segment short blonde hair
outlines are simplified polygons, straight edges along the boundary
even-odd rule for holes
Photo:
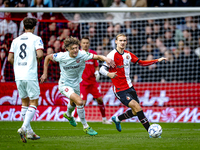
[[[79,39],[78,39],[75,37],[67,37],[64,41],[64,46],[65,50],[69,50],[67,49],[72,47],[71,46],[75,45],[79,45],[80,43]]]
[[[118,34],[116,37],[116,41],[118,38],[118,37],[122,36],[126,37],[126,35],[124,34]]]

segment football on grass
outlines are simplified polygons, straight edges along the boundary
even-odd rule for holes
[[[155,138],[159,137],[162,133],[162,127],[158,124],[153,124],[149,127],[148,131],[149,135],[154,138]]]

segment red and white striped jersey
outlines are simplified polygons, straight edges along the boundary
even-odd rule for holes
[[[114,61],[116,66],[114,67],[116,68],[109,68],[109,72],[117,72],[117,76],[115,78],[111,79],[114,85],[114,92],[117,92],[125,90],[130,88],[131,86],[132,88],[132,83],[130,77],[130,62],[137,63],[137,61],[140,59],[135,56],[135,55],[130,52],[126,50],[125,49],[123,54],[121,54],[115,49],[114,49],[106,56]],[[106,65],[108,68],[107,64],[103,64]]]
[[[130,77],[130,63],[132,62],[136,64],[137,63],[142,66],[146,66],[151,65],[159,61],[157,59],[153,60],[147,60],[143,61],[141,60],[136,56],[130,52],[126,50],[121,54],[115,49],[114,48],[107,56],[107,57],[115,61],[115,67],[110,69],[106,63],[103,64],[108,68],[109,68],[109,72],[116,72],[117,76],[116,77],[111,79],[114,86],[113,88],[114,92],[124,91],[124,90],[128,89],[133,86]]]

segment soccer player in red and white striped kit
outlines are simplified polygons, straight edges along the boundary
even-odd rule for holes
[[[93,98],[97,100],[98,106],[102,116],[102,123],[105,124],[113,124],[106,119],[105,108],[103,101],[102,96],[99,89],[100,88],[98,82],[97,82],[100,78],[99,69],[99,65],[97,61],[92,59],[85,62],[85,68],[82,75],[82,81],[80,84],[80,95],[83,100],[85,106],[87,100],[87,96],[89,93],[93,95]],[[93,50],[89,49],[90,44],[89,37],[83,37],[80,44],[81,46],[81,50],[97,55],[97,53]],[[74,118],[75,117],[77,117],[77,114],[75,110]]]
[[[114,68],[110,67],[104,63],[102,67],[100,69],[100,73],[106,76],[110,77],[113,84],[113,90],[116,97],[126,106],[132,108],[119,116],[113,116],[112,119],[115,124],[118,131],[121,132],[121,127],[120,122],[123,120],[131,118],[134,116],[138,116],[138,118],[143,125],[147,132],[150,125],[148,120],[144,114],[142,109],[139,103],[139,100],[136,92],[132,84],[130,77],[130,63],[138,64],[142,66],[148,66],[158,62],[160,62],[167,59],[162,57],[162,58],[157,59],[153,60],[141,60],[133,54],[125,49],[127,42],[127,37],[123,34],[118,34],[116,37],[115,44],[116,42],[117,47],[108,54],[107,57],[112,59],[115,63],[115,67]]]

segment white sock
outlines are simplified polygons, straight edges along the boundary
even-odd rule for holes
[[[67,112],[66,112],[68,117],[72,117],[72,115],[71,115],[75,108],[75,107],[70,104],[70,101],[67,106]]]
[[[30,105],[26,113],[24,122],[23,123],[22,127],[25,126],[27,128],[29,126],[30,122],[34,116],[37,108],[36,106]]]
[[[119,122],[120,122],[120,119],[119,121],[118,116],[116,116],[116,121]]]
[[[77,106],[77,112],[82,124],[83,124],[84,129],[85,128],[89,127],[89,125],[88,125],[86,120],[85,117],[85,112],[83,104],[82,106]]]
[[[102,117],[103,122],[104,120],[108,120],[107,119],[106,117]]]
[[[22,106],[21,109],[21,118],[22,116],[24,122],[26,114],[26,113],[28,109],[28,107],[26,106]],[[28,130],[32,130],[30,123],[29,124],[26,129]]]

